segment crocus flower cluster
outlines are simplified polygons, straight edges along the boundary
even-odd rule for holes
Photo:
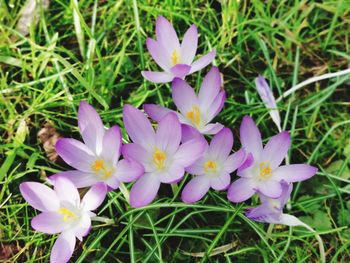
[[[51,262],[67,262],[73,253],[76,238],[81,239],[88,234],[93,219],[96,215],[92,212],[103,202],[107,192],[118,189],[122,183],[136,182],[130,188],[130,206],[136,208],[146,206],[155,199],[161,184],[173,184],[182,180],[186,172],[192,176],[182,191],[181,197],[184,202],[191,203],[199,201],[211,188],[218,191],[228,190],[228,199],[234,202],[243,202],[256,193],[260,195],[262,204],[248,211],[246,216],[257,221],[293,225],[292,216],[283,214],[282,210],[289,197],[293,182],[298,182],[308,179],[316,173],[317,169],[306,164],[280,165],[290,148],[290,134],[284,131],[272,137],[263,148],[260,132],[251,117],[244,116],[239,133],[243,149],[232,151],[234,139],[231,130],[213,121],[222,109],[227,95],[222,88],[221,75],[217,67],[212,67],[204,78],[198,94],[194,90],[184,79],[185,76],[201,69],[209,64],[215,58],[215,50],[194,62],[198,38],[197,29],[193,24],[187,31],[181,44],[172,25],[163,17],[158,17],[156,24],[156,41],[148,38],[146,42],[149,51],[154,59],[164,72],[143,71],[142,76],[154,82],[172,82],[172,97],[177,110],[170,109],[154,104],[144,105],[144,112],[130,105],[125,105],[123,111],[123,123],[131,142],[123,145],[121,132],[118,126],[105,128],[100,117],[94,108],[84,101],[80,103],[78,114],[78,126],[83,142],[70,138],[61,138],[56,145],[56,150],[60,157],[74,169],[52,175],[48,181],[54,186],[53,190],[47,186],[36,182],[21,183],[20,189],[23,196],[30,205],[42,212],[32,220],[32,227],[39,231],[50,234],[60,233],[51,253]],[[277,107],[269,88],[263,78],[259,77],[256,82],[259,93],[270,109]],[[91,187],[81,200],[77,188]],[[240,178],[231,184],[231,175],[236,170]],[[155,130],[147,115],[158,124]],[[213,135],[209,144],[204,136]],[[274,121],[279,121],[279,115],[273,114]]]

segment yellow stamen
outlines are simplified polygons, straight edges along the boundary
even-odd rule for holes
[[[112,170],[109,170],[107,169],[104,161],[100,159],[99,159],[95,161],[92,166],[92,170],[96,172],[101,172],[101,170],[105,178],[109,178],[112,174]]]
[[[175,48],[171,55],[171,59],[172,63],[173,66],[179,63],[179,55],[176,49]]]
[[[58,214],[59,213],[63,215],[63,220],[66,221],[72,220],[76,218],[77,218],[76,214],[74,213],[70,210],[66,208],[61,208],[58,210]]]
[[[207,161],[204,165],[204,169],[206,173],[215,172],[216,172],[217,167],[217,163],[214,161],[211,160]]]
[[[261,162],[259,165],[260,175],[261,178],[266,179],[270,178],[272,175],[272,171],[270,166],[269,163],[265,162]]]
[[[165,162],[167,157],[165,153],[157,148],[156,149],[153,155],[153,161],[158,170],[163,170],[165,166]]]
[[[186,117],[190,120],[192,121],[192,122],[195,126],[199,126],[201,118],[200,113],[199,107],[197,106],[193,106],[191,111],[189,111],[186,113]]]

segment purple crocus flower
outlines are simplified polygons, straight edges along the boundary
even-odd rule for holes
[[[206,148],[202,157],[186,169],[186,171],[197,176],[192,179],[184,188],[182,194],[182,200],[187,203],[192,203],[201,199],[208,191],[210,187],[218,191],[227,189],[231,181],[230,173],[236,170],[242,163],[245,159],[245,151],[242,149],[235,153],[230,155],[233,145],[233,135],[229,128],[224,128],[212,138],[210,145],[206,144]]]
[[[79,192],[70,180],[60,177],[55,180],[54,185],[54,190],[43,184],[35,182],[25,182],[20,185],[20,190],[25,200],[34,208],[42,212],[31,220],[31,224],[34,229],[41,232],[49,234],[55,234],[60,233],[51,251],[50,262],[55,263],[68,262],[73,253],[77,237],[80,240],[87,235],[91,227],[91,219],[96,215],[90,210],[95,210],[103,201],[107,193],[106,185],[102,183],[95,184],[84,196],[82,200],[80,200]]]
[[[247,151],[248,155],[247,159],[237,173],[241,178],[232,183],[228,191],[228,198],[233,202],[240,202],[248,200],[256,191],[270,198],[279,198],[282,193],[281,180],[285,180],[287,183],[303,181],[310,178],[317,172],[317,168],[304,164],[280,165],[287,153],[290,146],[290,134],[285,131],[279,133],[271,138],[263,149],[260,132],[251,117],[244,116],[240,129],[240,135],[243,148]]]
[[[78,125],[85,144],[77,140],[65,138],[59,140],[56,144],[56,151],[62,159],[76,170],[67,171],[56,174],[50,177],[50,180],[53,181],[57,178],[62,176],[70,179],[78,188],[91,186],[99,182],[107,184],[110,188],[115,189],[119,187],[120,182],[130,182],[136,180],[139,176],[143,174],[143,166],[130,159],[119,160],[122,144],[122,138],[120,130],[118,126],[114,126],[106,130],[103,125],[102,120],[94,108],[84,101],[80,103],[78,114]]]
[[[288,183],[282,179],[281,183],[282,193],[280,197],[276,199],[270,198],[261,194],[260,195],[261,205],[254,208],[248,209],[246,212],[246,216],[254,221],[272,224],[277,224],[291,226],[300,226],[304,227],[310,231],[315,234],[315,236],[319,243],[320,259],[322,263],[326,262],[324,247],[323,242],[320,236],[316,232],[316,231],[293,215],[283,213],[283,208],[289,200],[291,192],[293,187],[291,183]]]
[[[144,113],[130,105],[125,105],[123,112],[124,123],[126,130],[133,142],[123,146],[122,153],[127,157],[135,160],[143,165],[145,169],[145,173],[133,186],[130,193],[130,203],[132,207],[141,207],[151,203],[154,199],[162,182],[169,184],[179,181],[184,175],[185,168],[191,165],[202,155],[205,145],[202,139],[194,139],[180,145],[181,137],[181,126],[176,115],[172,113],[167,114],[159,123],[156,133]]]
[[[215,134],[221,130],[224,126],[219,123],[210,123],[213,119],[222,109],[226,98],[225,93],[221,88],[221,78],[220,73],[217,67],[213,67],[204,78],[198,96],[197,96],[192,88],[183,80],[179,78],[175,78],[172,84],[172,97],[174,102],[180,113],[177,114],[181,123],[185,125],[183,131],[183,136],[187,136],[189,134],[193,134],[189,137],[194,137],[198,132],[202,134]],[[154,104],[145,104],[144,108],[147,114],[154,120],[158,122],[168,113],[174,111]]]
[[[270,198],[260,194],[261,205],[257,207],[250,209],[246,210],[246,216],[251,219],[255,221],[269,223],[278,224],[293,225],[294,221],[288,220],[293,216],[283,214],[283,208],[287,202],[289,198],[293,188],[292,184],[282,180],[281,183],[282,193],[280,197],[275,199]]]
[[[270,111],[270,115],[272,119],[280,131],[281,129],[281,121],[277,105],[271,89],[268,84],[265,78],[264,78],[260,75],[255,79],[256,88],[262,100]]]
[[[164,83],[172,81],[174,77],[182,78],[189,74],[200,70],[212,62],[217,52],[214,50],[197,60],[193,62],[196,53],[198,40],[198,35],[196,26],[192,25],[185,34],[181,46],[178,37],[173,27],[169,21],[160,15],[156,22],[156,41],[148,37],[146,41],[147,48],[155,62],[165,71],[163,72],[142,71],[142,75],[148,80],[157,83]]]

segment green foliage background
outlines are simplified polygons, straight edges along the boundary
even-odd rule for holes
[[[86,100],[98,110],[106,126],[117,124],[122,127],[121,111],[124,104],[129,103],[138,107],[147,102],[158,103],[172,108],[170,84],[156,85],[144,80],[139,72],[144,69],[158,70],[145,48],[146,36],[153,37],[156,16],[163,15],[173,23],[180,37],[190,25],[196,23],[200,34],[198,55],[202,55],[214,48],[218,49],[215,63],[223,74],[225,89],[228,95],[225,107],[217,119],[233,131],[236,138],[235,149],[239,148],[239,126],[243,115],[250,114],[256,120],[266,139],[278,132],[255,91],[254,78],[260,73],[269,80],[276,98],[296,84],[310,77],[349,68],[350,1],[331,1],[270,1],[247,0],[195,1],[130,1],[81,0],[76,6],[76,1],[51,0],[48,10],[42,10],[37,26],[33,23],[27,38],[18,33],[16,27],[24,1],[0,0],[0,251],[0,259],[15,262],[47,262],[55,237],[32,231],[29,220],[38,212],[27,205],[19,193],[18,185],[24,181],[43,181],[45,177],[68,168],[61,162],[53,162],[48,159],[36,134],[48,120],[63,136],[79,138],[77,127],[76,113],[80,100]],[[315,262],[319,259],[317,242],[311,233],[303,229],[275,226],[268,232],[268,225],[252,222],[243,216],[244,209],[257,204],[256,198],[243,204],[233,204],[227,201],[225,193],[212,191],[201,201],[193,206],[180,203],[179,193],[183,184],[189,180],[188,174],[174,194],[168,185],[162,186],[156,201],[145,209],[130,209],[119,191],[110,192],[98,215],[113,219],[110,224],[95,224],[91,233],[82,243],[78,243],[72,261],[77,262],[275,262]],[[284,128],[292,133],[291,163],[306,162],[319,167],[319,173],[312,179],[295,186],[289,211],[317,230],[324,240],[328,262],[349,262],[350,258],[350,169],[350,121],[349,114],[350,98],[349,75],[314,83],[281,100],[279,105]],[[198,88],[209,66],[202,71],[186,78],[192,86]]]

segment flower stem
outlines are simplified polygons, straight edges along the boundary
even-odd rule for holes
[[[307,229],[311,232],[313,233],[319,244],[320,261],[323,263],[327,262],[326,261],[324,246],[322,239],[313,228],[303,222],[296,217],[291,215],[286,214],[282,214],[283,220],[284,221],[283,224],[291,226],[301,226]]]
[[[126,201],[129,205],[130,203],[130,195],[128,190],[124,184],[122,183],[121,182],[119,188],[121,192],[125,198]]]
[[[178,193],[178,187],[177,183],[172,183],[174,184],[171,184],[172,191],[174,196]]]
[[[272,232],[274,227],[274,224],[269,224],[267,231],[267,238],[270,239],[271,237]]]
[[[314,233],[315,237],[319,244],[320,258],[322,263],[325,263],[326,262],[324,246],[322,238],[317,234],[315,230],[308,225],[304,223],[302,223],[302,227],[303,226],[311,232]]]
[[[96,217],[92,217],[91,220],[101,222],[109,225],[114,223],[113,219],[108,218],[104,217],[94,216]]]

